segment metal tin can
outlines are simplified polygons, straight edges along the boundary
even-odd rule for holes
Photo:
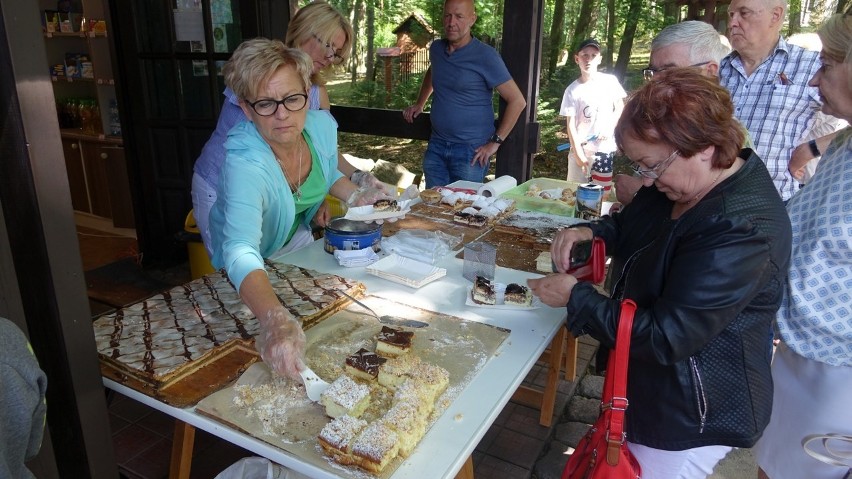
[[[324,231],[324,250],[332,255],[335,250],[358,250],[370,247],[375,251],[380,250],[380,242],[382,237],[381,224],[368,223],[341,218],[335,218],[329,222]]]
[[[591,220],[598,219],[601,215],[601,211],[604,191],[601,185],[590,183],[578,185],[576,193],[576,198],[575,217],[580,219]]]

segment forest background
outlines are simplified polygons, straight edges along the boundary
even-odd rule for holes
[[[532,177],[565,178],[567,171],[567,152],[557,152],[557,145],[566,143],[565,120],[558,112],[564,90],[579,74],[572,52],[584,38],[596,37],[603,46],[601,70],[616,75],[628,93],[642,84],[641,70],[647,66],[650,41],[664,26],[688,19],[704,19],[705,9],[716,5],[715,25],[724,31],[728,1],[693,0],[694,7],[678,6],[676,1],[618,0],[545,0],[543,27],[543,41],[539,95],[537,103],[537,120],[541,126],[541,148],[533,160]],[[351,21],[355,34],[350,61],[328,79],[329,96],[332,104],[401,110],[415,101],[422,79],[422,73],[416,73],[394,84],[390,94],[377,76],[377,49],[396,46],[397,35],[392,32],[412,14],[416,14],[430,24],[439,39],[442,34],[442,0],[327,0]],[[391,161],[418,175],[422,173],[421,162],[426,145],[424,141],[356,134],[340,133],[340,151],[362,158]],[[790,0],[785,36],[814,31],[829,14],[846,11],[852,5],[852,0]],[[478,18],[472,29],[473,36],[501,50],[502,43],[511,40],[502,36],[503,0],[475,0]],[[290,0],[291,12],[308,0]],[[624,170],[626,161],[616,161],[616,171]],[[494,104],[497,111],[499,97],[495,95]]]

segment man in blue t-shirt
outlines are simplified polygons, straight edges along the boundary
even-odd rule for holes
[[[404,119],[410,123],[421,113],[430,95],[434,94],[431,111],[432,134],[424,158],[423,167],[427,188],[444,185],[460,180],[483,182],[492,157],[511,130],[526,105],[525,99],[510,75],[501,57],[494,49],[471,36],[470,28],[477,19],[472,0],[446,0],[444,4],[443,25],[445,38],[434,41],[430,47],[430,67],[425,74],[416,103],[403,110]],[[492,99],[494,88],[506,102],[507,106],[495,132]]]

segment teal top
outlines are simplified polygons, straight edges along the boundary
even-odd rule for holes
[[[332,185],[343,176],[337,169],[337,140],[336,123],[326,112],[310,110],[307,115],[303,134],[311,147],[313,170],[302,189],[301,213],[287,180],[270,147],[258,132],[253,123],[246,121],[237,124],[230,130],[225,145],[227,153],[217,189],[218,197],[211,210],[209,218],[212,250],[212,264],[216,269],[224,268],[238,291],[243,280],[252,271],[264,268],[263,260],[284,246],[292,236],[295,226],[302,224],[308,225]]]
[[[308,176],[301,186],[301,198],[295,198],[296,214],[296,219],[293,224],[287,237],[286,244],[290,241],[300,225],[308,223],[313,217],[306,217],[306,213],[312,209],[317,203],[323,201],[327,192],[326,184],[316,152],[309,137],[303,135],[310,149],[312,168]]]

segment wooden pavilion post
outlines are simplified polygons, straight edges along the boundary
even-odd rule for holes
[[[505,0],[504,5],[502,56],[510,73],[526,100],[527,106],[520,116],[512,132],[497,153],[496,176],[509,175],[515,177],[519,183],[527,180],[531,176],[533,156],[540,148],[540,129],[537,119],[536,109],[540,77],[541,55],[541,29],[543,20],[544,0]],[[500,116],[504,113],[506,105],[501,99],[500,106]]]

